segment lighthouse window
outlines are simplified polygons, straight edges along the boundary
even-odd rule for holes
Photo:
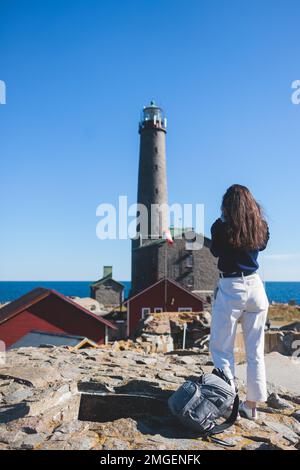
[[[158,149],[156,145],[154,148],[155,153],[157,154],[158,153]]]
[[[159,165],[155,164],[155,170],[158,170],[158,166]]]
[[[187,287],[193,287],[194,282],[194,278],[193,275],[191,275],[187,277],[186,283]]]
[[[158,194],[158,188],[156,188],[155,191],[156,194]]]
[[[189,254],[186,259],[186,267],[191,268],[193,267],[193,258],[192,254]]]

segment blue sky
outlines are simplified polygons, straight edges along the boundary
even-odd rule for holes
[[[221,197],[227,186],[237,182],[248,186],[264,207],[270,224],[271,238],[268,249],[261,258],[262,274],[266,280],[300,280],[299,213],[300,192],[299,177],[300,164],[299,145],[300,107],[291,102],[291,82],[300,78],[299,1],[251,0],[189,0],[185,2],[174,0],[42,0],[0,0],[0,79],[6,82],[8,104],[0,106],[0,207],[1,231],[0,238],[0,280],[91,280],[100,276],[103,264],[113,264],[116,279],[130,279],[130,241],[100,241],[96,236],[96,207],[103,202],[116,203],[120,194],[127,194],[129,203],[134,203],[136,198],[139,137],[136,129],[141,108],[152,99],[164,107],[168,119],[167,152],[169,202],[205,203],[205,233],[209,234],[211,223],[218,217]]]

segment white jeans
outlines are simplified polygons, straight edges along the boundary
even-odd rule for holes
[[[241,320],[245,345],[247,360],[247,400],[252,401],[266,401],[267,397],[264,355],[264,330],[269,304],[260,275],[256,273],[246,277],[224,278],[220,278],[217,289],[216,297],[213,305],[212,314],[210,345],[210,350],[215,367],[224,370],[231,380],[235,377],[234,358],[234,344],[238,320]]]

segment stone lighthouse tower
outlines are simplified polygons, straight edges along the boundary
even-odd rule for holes
[[[140,145],[137,201],[139,205],[137,213],[137,237],[132,240],[132,251],[131,290],[130,295],[134,295],[163,278],[168,278],[179,283],[189,290],[194,291],[204,291],[213,289],[218,278],[218,272],[215,260],[209,250],[210,240],[205,236],[203,249],[193,251],[185,241],[185,228],[179,228],[182,236],[174,239],[173,245],[168,247],[164,235],[169,228],[167,204],[168,203],[166,165],[166,119],[162,109],[152,101],[149,106],[143,108],[139,125]],[[176,226],[172,230],[177,232]]]
[[[150,238],[155,239],[162,238],[163,234],[168,228],[167,214],[166,207],[168,201],[167,194],[166,159],[166,119],[161,108],[156,106],[152,100],[149,106],[143,108],[139,125],[140,143],[139,165],[138,186],[137,203],[143,205],[147,211],[147,215],[138,228],[140,231],[141,243],[146,239]],[[141,218],[146,215],[141,212]]]
[[[137,238],[132,241],[132,277],[131,294],[134,294],[146,287],[157,281],[160,277],[158,270],[159,260],[159,256],[158,245],[164,243],[163,234],[168,228],[168,223],[166,207],[168,201],[167,194],[166,159],[166,120],[162,108],[156,106],[152,100],[150,105],[143,108],[139,124],[140,144],[137,201],[139,205],[137,213],[138,217],[137,222]]]

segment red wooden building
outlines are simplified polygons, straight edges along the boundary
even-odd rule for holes
[[[204,302],[201,298],[174,281],[169,279],[163,278],[137,294],[126,300],[123,304],[127,306],[127,335],[131,336],[134,332],[141,318],[142,318],[147,314],[157,312],[171,312],[182,311],[199,312],[203,311],[203,306]]]
[[[37,288],[6,305],[0,309],[0,340],[4,341],[7,348],[18,341],[21,338],[33,330],[52,333],[65,333],[88,338],[98,344],[105,343],[108,337],[108,328],[116,329],[115,325],[101,317],[97,316],[58,292],[50,289],[41,288]]]

